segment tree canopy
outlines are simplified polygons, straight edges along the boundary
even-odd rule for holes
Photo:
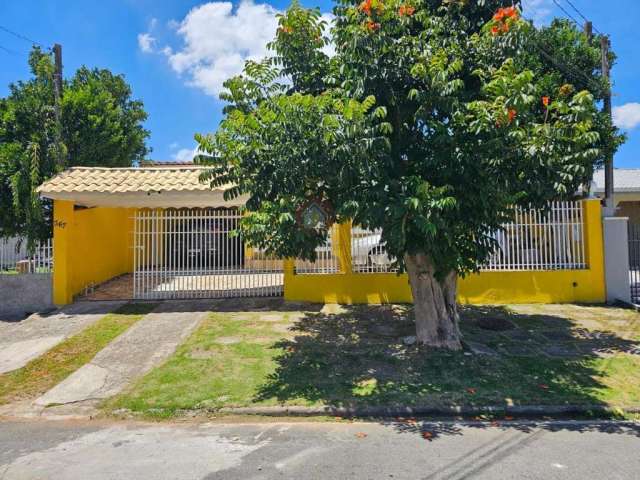
[[[21,235],[33,240],[45,238],[51,235],[51,206],[38,198],[35,187],[64,168],[74,166],[99,166],[116,167],[131,166],[147,156],[146,140],[150,133],[141,125],[147,117],[142,102],[132,99],[131,89],[123,77],[104,69],[79,68],[72,77],[64,81],[61,105],[61,129],[57,124],[55,115],[53,78],[54,68],[51,55],[35,47],[28,58],[33,78],[10,85],[10,94],[0,100],[0,236]],[[58,163],[58,150],[62,153],[63,164]]]
[[[455,277],[476,271],[496,247],[493,233],[512,218],[514,204],[543,208],[550,199],[569,198],[590,181],[595,166],[623,139],[598,107],[607,86],[600,69],[599,38],[590,39],[567,21],[557,20],[547,27],[536,28],[510,0],[365,0],[360,3],[342,0],[334,7],[335,23],[329,33],[317,9],[304,9],[295,2],[279,19],[279,27],[270,46],[273,55],[261,62],[248,62],[242,75],[227,80],[225,116],[215,134],[198,135],[202,162],[212,166],[205,176],[213,185],[232,184],[228,197],[248,193],[247,213],[241,227],[247,240],[277,256],[315,259],[315,248],[327,238],[328,228],[302,228],[295,214],[314,197],[332,206],[332,219],[338,222],[349,220],[368,229],[382,229],[382,240],[402,271],[407,268],[414,297],[419,341],[437,346],[459,347],[455,301]],[[325,54],[330,32],[336,55]]]

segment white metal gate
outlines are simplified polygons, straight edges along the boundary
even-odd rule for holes
[[[133,298],[138,299],[212,298],[225,297],[278,296],[283,295],[283,262],[267,256],[261,251],[247,247],[241,237],[235,234],[241,216],[236,209],[166,209],[162,210],[139,210],[134,217],[134,255]]]

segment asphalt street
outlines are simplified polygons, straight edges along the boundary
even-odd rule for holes
[[[378,422],[212,423],[155,423],[84,421],[37,421],[26,422],[5,421],[0,423],[0,480],[53,479],[60,480],[153,479],[455,479],[640,479],[640,425],[629,423],[558,422],[552,423],[508,422],[498,424],[438,422]]]

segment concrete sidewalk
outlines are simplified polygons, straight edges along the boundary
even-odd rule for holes
[[[108,398],[118,393],[134,380],[142,376],[169,357],[180,343],[191,333],[208,312],[205,304],[196,306],[197,302],[164,302],[108,345],[96,355],[92,361],[82,367],[62,382],[36,400],[34,404],[38,406],[76,404]]]
[[[68,306],[48,314],[33,314],[23,321],[9,322],[0,321],[0,374],[19,369],[67,338],[71,337],[109,313],[114,311],[126,302],[84,302]]]

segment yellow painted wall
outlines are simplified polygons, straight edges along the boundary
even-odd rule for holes
[[[133,210],[122,208],[95,208],[74,210],[73,202],[55,200],[54,205],[54,263],[53,286],[54,304],[61,305],[71,303],[75,295],[81,293],[89,284],[98,284],[132,270],[132,220]]]
[[[603,303],[606,297],[604,274],[603,236],[600,204],[598,200],[586,200],[584,209],[587,270],[533,271],[493,271],[470,275],[458,282],[458,300],[462,303],[485,304],[540,303]],[[347,255],[343,253],[341,264],[347,266],[342,273],[328,275],[294,274],[293,261],[285,261],[285,300],[336,303],[367,303],[412,302],[412,296],[406,274],[398,275],[391,273],[355,274],[351,272]],[[340,229],[341,252],[350,252],[350,226],[346,225]]]

